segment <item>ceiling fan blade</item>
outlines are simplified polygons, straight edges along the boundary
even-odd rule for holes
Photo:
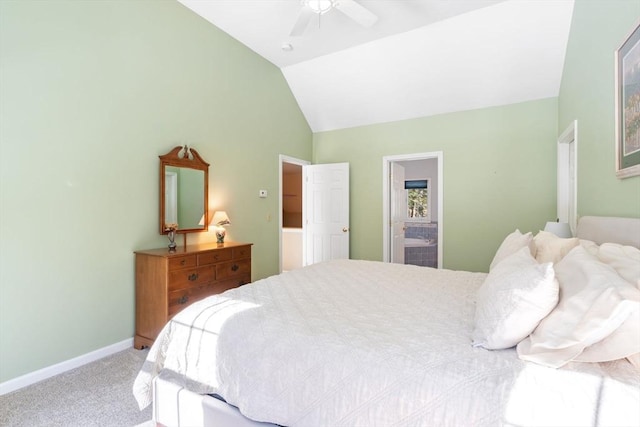
[[[293,27],[290,33],[290,36],[299,36],[303,34],[311,19],[315,14],[311,9],[305,6],[301,10],[296,22]]]
[[[353,0],[340,0],[336,5],[336,9],[337,9],[355,21],[359,24],[364,27],[371,27],[378,20],[377,16],[367,9]]]

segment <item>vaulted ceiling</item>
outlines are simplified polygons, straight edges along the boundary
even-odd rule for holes
[[[184,5],[280,68],[312,130],[318,132],[521,102],[558,96],[574,1],[569,0],[355,0],[338,0],[332,9],[321,15],[311,12],[305,0],[178,0]]]

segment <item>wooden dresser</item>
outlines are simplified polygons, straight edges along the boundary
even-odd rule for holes
[[[222,244],[213,243],[176,248],[176,252],[169,252],[167,248],[135,251],[136,277],[136,318],[134,346],[137,350],[152,344],[162,328],[176,313],[192,303],[206,297],[251,282],[251,243],[226,242]]]

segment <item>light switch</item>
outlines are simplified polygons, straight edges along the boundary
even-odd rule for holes
[[[267,196],[267,190],[259,190],[259,197],[262,198],[266,198]]]

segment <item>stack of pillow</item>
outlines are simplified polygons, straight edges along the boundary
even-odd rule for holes
[[[556,368],[572,361],[589,362],[602,362],[626,358],[640,369],[640,249],[612,243],[597,244],[576,238],[561,238],[541,230],[534,238],[531,233],[523,234],[517,230],[505,238],[495,255],[485,282],[478,290],[473,345],[489,349],[503,349],[517,346],[517,353],[521,359]]]

